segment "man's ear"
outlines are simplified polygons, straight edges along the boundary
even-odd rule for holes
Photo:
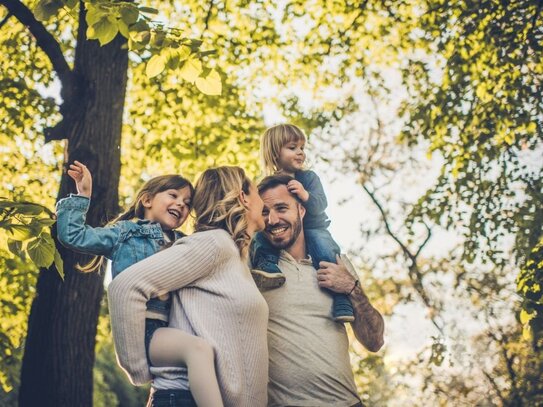
[[[298,203],[297,202],[298,206],[298,211],[301,219],[303,219],[305,215],[306,211],[305,207],[302,204]]]

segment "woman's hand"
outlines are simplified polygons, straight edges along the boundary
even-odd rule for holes
[[[67,172],[70,177],[75,181],[77,189],[79,195],[89,198],[91,197],[92,189],[92,177],[90,172],[87,167],[78,161],[74,161],[74,164],[71,164]]]

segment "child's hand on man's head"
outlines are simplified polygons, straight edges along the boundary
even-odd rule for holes
[[[78,161],[74,161],[74,164],[70,164],[70,167],[67,172],[70,177],[75,181],[78,193],[80,195],[90,198],[92,190],[92,177],[90,172],[87,167]]]
[[[297,195],[303,202],[307,202],[309,198],[309,194],[308,192],[299,181],[295,180],[291,180],[287,185],[287,189],[292,193]]]

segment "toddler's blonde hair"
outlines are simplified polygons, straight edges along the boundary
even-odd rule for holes
[[[297,142],[301,141],[306,142],[307,138],[303,131],[297,126],[290,124],[280,124],[267,129],[262,136],[260,146],[260,155],[264,169],[265,175],[272,175],[281,169],[278,163],[281,149],[289,142]]]

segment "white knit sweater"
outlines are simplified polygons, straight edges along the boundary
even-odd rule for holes
[[[225,406],[265,406],[267,401],[268,362],[267,335],[268,307],[253,281],[246,263],[240,256],[231,236],[223,229],[194,233],[177,241],[173,246],[130,267],[113,280],[108,289],[110,313],[116,350],[119,363],[127,373],[134,384],[142,384],[152,379],[146,359],[144,340],[145,305],[148,299],[173,291],[170,318],[170,327],[178,328],[207,340],[215,350],[218,380]],[[152,368],[155,374],[161,368]]]

